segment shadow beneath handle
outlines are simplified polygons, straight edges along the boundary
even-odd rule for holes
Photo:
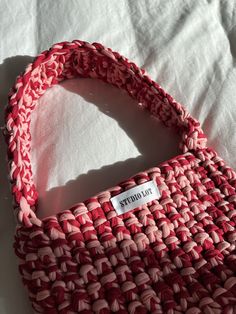
[[[41,117],[39,114],[35,122],[33,137],[34,141],[34,150],[43,141],[46,135],[42,136],[40,128],[47,126],[47,134],[51,132],[48,128],[48,115],[52,123],[52,134],[54,134],[57,126],[56,121],[60,127],[58,131],[62,135],[67,131],[71,116],[69,116],[70,104],[67,99],[66,105],[64,99],[63,89],[80,96],[87,102],[97,106],[97,109],[117,122],[121,128],[133,142],[140,154],[138,157],[131,158],[108,165],[103,166],[99,169],[91,169],[87,173],[78,175],[78,178],[68,181],[64,186],[58,186],[48,190],[47,185],[50,179],[50,171],[51,167],[55,167],[55,163],[58,165],[64,164],[65,160],[60,154],[56,154],[57,149],[53,148],[55,138],[48,142],[51,144],[44,147],[44,152],[37,157],[37,163],[35,170],[39,194],[38,209],[38,216],[41,218],[55,214],[89,198],[106,189],[116,185],[120,182],[127,179],[137,173],[156,166],[161,162],[167,160],[180,153],[178,146],[181,138],[171,129],[166,127],[154,117],[151,117],[149,112],[140,108],[136,100],[132,99],[126,91],[117,88],[100,80],[87,78],[85,79],[78,78],[67,80],[61,83],[62,89],[57,89],[57,92],[45,101],[44,105],[51,101],[50,106],[58,108],[56,111],[48,111]],[[98,154],[108,150],[108,154],[113,151],[119,150],[116,145],[122,146],[122,138],[111,132],[113,147],[108,147],[105,142],[101,144],[104,146],[95,151],[89,149],[85,152],[81,151],[81,155],[87,153],[86,157],[90,164],[94,157],[89,154]],[[71,156],[72,149],[65,153],[71,157],[68,159],[72,163],[76,163],[76,149],[73,149],[74,155]],[[83,123],[83,117],[80,112],[76,113],[74,106],[73,109],[73,115],[78,116],[78,123]],[[95,134],[94,141],[100,141],[99,134]],[[63,115],[64,123],[60,123],[61,115]],[[71,165],[66,161],[65,169]],[[72,145],[69,138],[68,139],[68,145]],[[104,130],[105,134],[109,134],[108,130]],[[76,169],[76,165],[72,164],[73,169]],[[93,143],[88,143],[91,148]],[[101,128],[98,132],[104,132]],[[36,139],[41,139],[38,143]]]

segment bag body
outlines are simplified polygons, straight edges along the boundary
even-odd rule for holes
[[[14,209],[18,222],[16,231],[14,247],[19,260],[19,268],[23,281],[29,292],[29,297],[36,312],[50,314],[95,313],[99,314],[110,313],[185,313],[190,314],[207,313],[236,313],[236,174],[212,148],[207,146],[207,141],[198,121],[191,117],[184,107],[178,103],[140,69],[126,58],[98,43],[91,44],[83,41],[57,43],[47,51],[41,53],[17,80],[9,96],[9,101],[6,111],[6,128],[5,135],[8,148],[9,171],[14,199]],[[86,77],[97,78],[127,91],[131,97],[135,98],[144,110],[181,134],[181,154],[152,168],[136,174],[115,186],[52,216],[40,220],[37,216],[37,192],[34,184],[30,161],[30,115],[40,97],[48,87],[74,77]]]

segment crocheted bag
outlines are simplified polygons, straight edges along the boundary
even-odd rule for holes
[[[212,148],[206,146],[206,138],[198,122],[189,115],[186,110],[169,95],[141,69],[120,54],[98,43],[91,44],[83,41],[57,43],[47,51],[42,52],[17,80],[9,96],[9,102],[6,108],[6,127],[5,134],[8,147],[9,170],[14,200],[14,208],[18,220],[14,248],[20,260],[19,268],[24,284],[29,289],[29,297],[36,312],[50,314],[79,313],[157,313],[185,313],[189,314],[206,313],[236,313],[236,256],[235,252],[236,236],[235,226],[236,220],[236,174],[218,155]],[[60,82],[75,77],[97,78],[127,91],[141,106],[168,126],[174,127],[181,135],[181,154],[152,168],[139,173],[109,189],[53,216],[41,219],[36,216],[37,200],[37,192],[34,184],[30,160],[30,117],[39,97],[51,86]]]

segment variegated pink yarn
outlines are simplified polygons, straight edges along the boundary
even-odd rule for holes
[[[98,43],[91,44],[83,41],[57,43],[47,51],[42,52],[26,69],[24,73],[17,78],[16,83],[10,94],[6,114],[5,136],[8,148],[9,171],[14,199],[14,208],[18,222],[15,239],[15,251],[20,260],[19,268],[23,281],[29,292],[29,297],[36,312],[50,314],[95,313],[99,314],[112,313],[143,313],[232,314],[236,312],[236,174],[218,155],[212,148],[207,147],[206,138],[198,121],[192,118],[183,106],[178,103],[157,84],[148,77],[143,70],[118,53]],[[97,78],[125,90],[145,109],[168,126],[173,127],[181,134],[181,154],[148,170],[139,173],[109,189],[53,216],[42,219],[38,218],[36,212],[38,195],[33,180],[30,157],[31,142],[30,127],[31,112],[37,104],[38,98],[43,95],[46,89],[64,80],[76,77],[84,77]],[[119,216],[109,200],[114,196],[153,179],[162,196]]]

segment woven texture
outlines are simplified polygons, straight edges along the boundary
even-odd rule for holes
[[[191,117],[183,106],[178,103],[140,69],[126,58],[98,43],[90,44],[86,42],[75,40],[54,45],[51,49],[40,54],[17,79],[16,83],[9,96],[9,101],[6,111],[6,126],[5,135],[8,148],[9,171],[14,199],[14,209],[18,222],[14,248],[20,260],[19,269],[34,309],[40,313],[122,313],[236,313],[236,209],[236,174],[217,154],[213,149],[207,146],[206,138],[198,121]],[[145,110],[168,126],[175,128],[181,135],[180,149],[183,153],[157,166],[137,174],[114,187],[100,193],[54,216],[39,219],[36,212],[38,195],[34,184],[30,161],[30,115],[38,100],[47,88],[64,80],[78,76],[96,78],[126,90]],[[121,215],[117,214],[110,201],[112,197],[150,180],[154,180],[161,194],[160,198]]]

